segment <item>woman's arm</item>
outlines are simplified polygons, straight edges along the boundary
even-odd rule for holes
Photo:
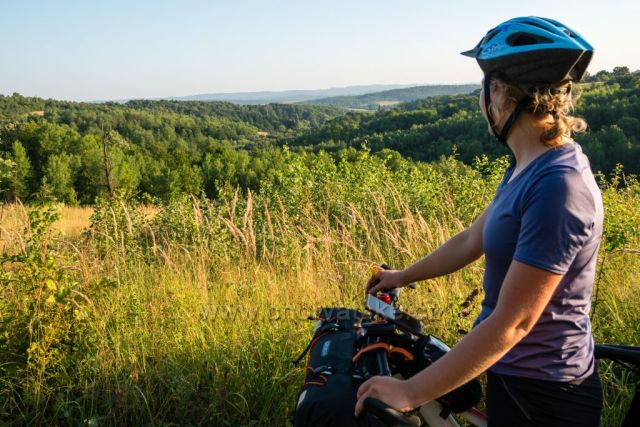
[[[407,283],[418,281],[441,276],[451,273],[460,269],[474,261],[483,255],[483,248],[482,244],[483,230],[487,213],[486,209],[474,222],[470,227],[457,234],[424,258],[404,270],[404,277]]]
[[[484,225],[488,208],[482,213],[470,227],[457,234],[421,260],[401,271],[381,271],[374,281],[370,281],[367,285],[367,292],[373,294],[391,288],[404,286],[410,283],[437,277],[451,273],[458,270],[474,261],[483,255],[482,239]]]
[[[473,379],[493,365],[524,337],[528,334],[539,318],[563,276],[516,261],[512,261],[502,286],[496,307],[492,314],[469,333],[448,353],[436,362],[408,380],[400,380],[389,377],[375,377],[362,384],[358,391],[357,414],[362,410],[362,403],[366,397],[375,397],[400,410],[410,410],[441,396]]]

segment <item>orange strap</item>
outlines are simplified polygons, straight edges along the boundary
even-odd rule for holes
[[[316,385],[323,386],[327,384],[328,379],[325,375],[321,374],[317,374],[317,376],[321,378],[324,382],[314,381],[308,381],[303,384],[303,386],[312,385]],[[308,370],[315,374],[316,374],[315,370],[311,367],[307,367],[306,370]]]
[[[386,350],[387,354],[398,353],[402,354],[406,360],[413,361],[414,359],[413,355],[405,349],[400,347],[395,347],[386,343],[382,342],[378,342],[370,345],[362,349],[352,358],[352,362],[354,362],[363,354],[370,351],[381,348]]]

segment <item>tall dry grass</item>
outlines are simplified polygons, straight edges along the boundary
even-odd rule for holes
[[[0,420],[10,425],[44,423],[106,425],[284,425],[290,420],[304,372],[290,363],[307,344],[313,325],[305,319],[323,306],[334,305],[362,308],[364,284],[372,264],[384,261],[396,266],[406,266],[437,247],[453,234],[463,229],[491,198],[496,179],[465,171],[454,171],[455,164],[431,166],[420,172],[409,169],[391,173],[381,163],[366,164],[361,169],[332,173],[330,167],[293,165],[291,177],[277,177],[280,187],[265,190],[260,194],[228,194],[220,203],[188,198],[161,208],[151,220],[126,203],[95,206],[89,231],[74,238],[53,233],[39,250],[55,251],[56,267],[70,272],[77,307],[62,302],[44,307],[59,314],[47,329],[75,331],[73,345],[62,339],[39,340],[26,360],[3,355],[7,374],[0,388]],[[481,260],[456,273],[424,283],[402,295],[404,308],[422,319],[427,330],[452,345],[469,329],[478,310],[483,266]],[[610,252],[601,277],[595,332],[598,339],[638,344],[640,289],[638,257],[619,248]],[[618,425],[629,400],[632,380],[614,366],[602,365],[608,403],[602,423],[606,426]],[[19,307],[22,296],[19,283],[5,281],[1,297]],[[616,197],[632,210],[640,205],[638,193],[623,194],[611,188]],[[637,238],[624,243],[637,246]]]

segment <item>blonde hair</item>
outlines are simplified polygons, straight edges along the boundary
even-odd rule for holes
[[[540,140],[545,145],[551,147],[561,144],[564,137],[571,137],[572,133],[583,133],[587,128],[587,124],[584,119],[570,115],[574,108],[574,102],[572,92],[571,82],[567,81],[542,88],[534,88],[528,92],[533,99],[530,106],[525,111],[532,115],[535,127],[542,129]],[[491,93],[493,101],[488,107],[496,123],[501,123],[502,119],[510,113],[527,93],[522,88],[498,78],[493,78],[491,82]]]

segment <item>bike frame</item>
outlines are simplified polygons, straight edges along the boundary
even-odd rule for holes
[[[442,418],[440,414],[441,414],[443,407],[438,401],[432,401],[420,407],[419,411],[423,419],[429,427],[460,427],[452,415],[448,415],[446,418]],[[488,423],[488,419],[486,415],[480,411],[474,408],[473,409],[457,414],[473,425],[479,427],[486,427]]]

